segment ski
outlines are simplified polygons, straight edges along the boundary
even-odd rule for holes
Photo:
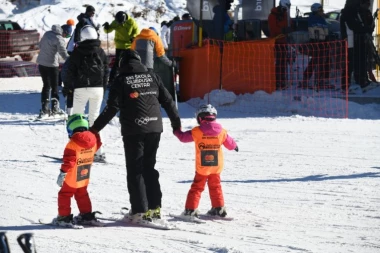
[[[58,115],[42,116],[43,117],[38,116],[34,118],[30,118],[29,121],[34,122],[57,122],[65,120],[67,120],[67,115],[65,114],[56,114]]]
[[[62,157],[52,156],[43,154],[39,156],[41,157],[48,158],[61,162],[63,160]]]
[[[39,219],[38,222],[39,224],[44,225],[52,226],[62,228],[66,228],[79,229],[83,229],[84,227],[80,225],[74,224],[66,224],[64,225],[55,223],[56,218],[52,219],[54,220],[48,221],[47,221],[43,219]]]
[[[151,228],[161,230],[172,230],[177,228],[167,224],[164,220],[159,221],[155,220],[151,222],[147,221],[136,222],[132,222],[128,217],[117,218],[113,217],[97,217],[98,220],[112,221],[108,223],[106,223],[106,226],[114,225],[116,224],[121,226],[142,227]]]
[[[179,215],[174,214],[170,213],[169,212],[169,216],[176,219],[182,220],[182,221],[195,223],[202,224],[207,223],[206,221],[201,219],[194,216],[186,216],[181,214]]]
[[[235,219],[232,217],[223,217],[215,215],[210,215],[206,213],[207,214],[200,214],[198,215],[200,219],[208,220],[212,220],[231,221]]]
[[[380,87],[380,85],[378,84],[372,83],[370,84],[364,88],[362,90],[363,93],[365,93],[372,90]]]
[[[360,88],[360,86],[356,86],[354,87],[350,87],[348,90],[348,94],[351,95],[357,95],[357,92]],[[343,94],[346,94],[346,90],[341,88],[338,88],[334,91],[339,91]]]

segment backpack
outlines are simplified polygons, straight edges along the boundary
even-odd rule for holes
[[[88,55],[84,55],[82,59],[81,58],[81,63],[78,70],[78,74],[80,81],[81,84],[85,84],[88,86],[94,87],[95,86],[99,86],[99,81],[101,85],[102,86],[104,74],[104,65],[102,60],[97,52],[94,52]]]

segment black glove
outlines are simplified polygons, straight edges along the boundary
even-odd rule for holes
[[[172,121],[171,125],[173,130],[173,134],[176,130],[180,130],[181,128],[181,122],[180,118],[177,118],[173,121]]]
[[[110,25],[108,22],[105,22],[102,26],[106,29],[108,30]]]
[[[66,87],[66,86],[62,88],[62,93],[64,97],[70,96],[73,92],[73,90],[68,87]]]
[[[237,145],[234,150],[237,152],[239,151],[239,149]]]

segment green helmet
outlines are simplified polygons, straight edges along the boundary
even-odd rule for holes
[[[82,114],[74,114],[70,116],[69,117],[67,123],[67,131],[70,138],[75,132],[84,131],[88,130],[89,128],[89,124],[87,118]]]

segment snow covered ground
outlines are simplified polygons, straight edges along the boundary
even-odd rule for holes
[[[238,142],[240,152],[225,150],[225,168],[222,174],[222,183],[228,215],[235,219],[231,221],[209,221],[205,224],[193,224],[173,220],[167,216],[169,212],[179,213],[183,211],[185,199],[194,175],[194,144],[182,144],[172,135],[169,120],[165,117],[162,138],[157,158],[157,168],[161,174],[164,217],[179,230],[164,231],[147,228],[125,226],[111,223],[102,228],[91,227],[80,230],[63,229],[34,224],[40,218],[54,218],[57,214],[57,193],[59,189],[55,182],[59,173],[60,163],[41,155],[61,156],[68,138],[63,123],[30,123],[29,119],[39,111],[41,81],[39,77],[0,79],[0,166],[2,174],[0,178],[0,231],[6,231],[12,252],[22,252],[16,241],[18,235],[28,232],[33,233],[38,252],[46,253],[57,252],[211,252],[225,253],[250,252],[335,252],[376,253],[380,252],[380,158],[380,108],[372,105],[364,106],[352,103],[350,111],[362,111],[362,117],[354,119],[333,119],[295,116],[281,117],[248,117],[219,109],[218,120]],[[103,131],[103,141],[110,164],[94,164],[89,189],[94,211],[99,209],[105,217],[117,217],[121,207],[129,207],[124,158],[119,122],[115,119]],[[194,108],[185,103],[180,103],[179,108],[184,131],[195,126]],[[199,208],[201,212],[206,212],[210,207],[208,192],[204,191]],[[73,213],[77,215],[78,211],[74,199],[72,205]]]

